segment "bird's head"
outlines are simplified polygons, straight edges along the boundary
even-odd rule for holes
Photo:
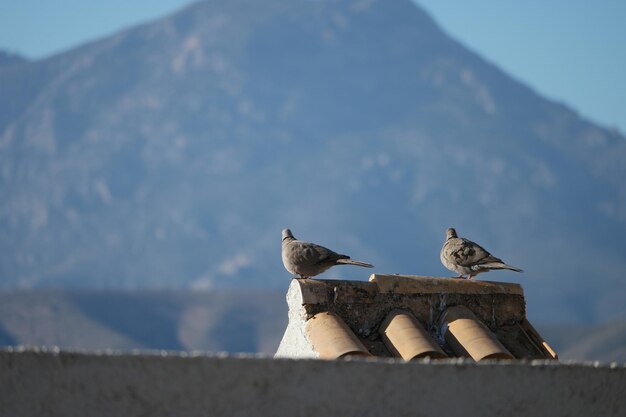
[[[294,239],[294,237],[290,229],[287,228],[282,230],[282,241],[289,238]]]
[[[448,228],[446,232],[446,240],[453,238],[457,238],[458,237],[455,229],[453,228]]]

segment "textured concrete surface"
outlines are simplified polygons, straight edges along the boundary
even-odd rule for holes
[[[289,320],[288,324],[277,351],[274,357],[281,358],[318,358],[319,354],[313,348],[305,332],[306,323],[308,316],[306,309],[303,306],[303,299],[302,290],[299,285],[294,285],[292,280],[292,284],[289,287],[286,297],[287,303],[290,307],[288,313]]]
[[[522,287],[518,284],[419,276],[381,275],[372,274],[369,282],[357,281],[310,279],[293,279],[287,293],[287,303],[289,307],[289,322],[275,357],[305,358],[316,357],[316,352],[304,329],[306,321],[320,312],[331,312],[342,319],[372,355],[383,357],[394,357],[379,335],[379,326],[391,311],[400,310],[410,312],[449,357],[459,356],[445,341],[446,327],[442,327],[441,316],[450,307],[461,305],[469,309],[498,339],[515,358],[536,359],[554,358],[544,346],[540,335],[530,334],[526,326],[525,301]]]
[[[546,362],[474,363],[458,360],[407,363],[383,359],[347,361],[301,360],[242,357],[227,357],[153,352],[128,354],[80,353],[22,350],[0,350],[0,415],[5,416],[36,417],[55,416],[126,416],[323,416],[330,415],[353,416],[511,416],[626,416],[626,368],[618,366],[568,365]]]

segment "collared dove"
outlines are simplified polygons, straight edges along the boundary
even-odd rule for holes
[[[447,233],[446,240],[440,252],[440,259],[443,265],[448,269],[460,274],[459,278],[464,278],[465,274],[470,279],[480,273],[498,269],[506,269],[518,272],[522,272],[522,270],[506,264],[500,259],[491,255],[491,254],[479,245],[469,240],[463,238],[459,238],[454,228],[448,228]]]
[[[374,266],[364,262],[351,260],[349,256],[337,253],[329,249],[319,245],[295,239],[289,228],[282,231],[282,261],[287,271],[294,275],[298,275],[302,278],[309,278],[317,275],[336,265],[354,265],[371,268]]]

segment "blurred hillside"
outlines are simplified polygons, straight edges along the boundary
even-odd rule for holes
[[[492,273],[487,280],[521,280],[527,293],[530,320],[580,323],[624,317],[626,284],[620,271],[626,270],[626,243],[621,237],[626,227],[626,142],[620,134],[589,123],[563,105],[546,100],[450,38],[411,0],[375,1],[211,0],[193,4],[180,12],[44,60],[31,62],[14,57],[0,59],[0,285],[6,288],[268,288],[285,290],[289,277],[280,264],[280,229],[290,226],[298,238],[315,241],[376,265],[376,272],[439,275],[445,273],[437,258],[446,227],[453,226],[509,263],[524,268],[525,274]],[[325,275],[363,279],[355,268],[335,268]]]
[[[287,308],[283,294],[265,292],[261,295],[243,292],[171,291],[74,291],[60,290],[8,291],[0,291],[0,346],[18,345],[57,346],[66,349],[116,349],[120,350],[139,349],[193,350],[275,353],[287,323]]]
[[[556,324],[539,326],[541,333],[558,353],[561,360],[578,360],[612,362],[626,363],[626,320],[622,319],[598,325],[560,325]]]

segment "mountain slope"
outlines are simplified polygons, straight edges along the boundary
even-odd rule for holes
[[[546,100],[446,36],[425,13],[408,0],[381,1],[209,1],[193,4],[179,13],[0,75],[0,107],[0,274],[3,286],[76,287],[286,287],[289,276],[280,265],[279,231],[290,226],[297,237],[312,240],[377,265],[377,272],[446,275],[437,257],[447,227],[455,226],[460,234],[476,240],[507,262],[524,268],[526,274],[492,273],[486,280],[520,280],[526,289],[531,320],[535,314],[549,321],[588,321],[626,313],[621,299],[626,290],[620,271],[626,269],[626,245],[621,237],[626,221],[626,141],[618,133],[590,124],[564,106]],[[342,266],[325,275],[365,279],[364,271]]]
[[[143,349],[198,350],[241,352],[259,352],[273,354],[276,350],[287,323],[287,307],[284,301],[284,294],[276,292],[252,293],[244,291],[197,292],[187,291],[93,291],[49,290],[2,290],[0,294],[0,345],[31,345],[58,346],[65,349]]]
[[[620,320],[602,324],[577,326],[573,325],[560,325],[556,324],[540,326],[540,332],[557,352],[562,360],[595,361],[626,363],[626,321]]]
[[[0,71],[6,71],[7,69],[15,67],[28,62],[27,59],[19,55],[3,51],[0,50]]]

